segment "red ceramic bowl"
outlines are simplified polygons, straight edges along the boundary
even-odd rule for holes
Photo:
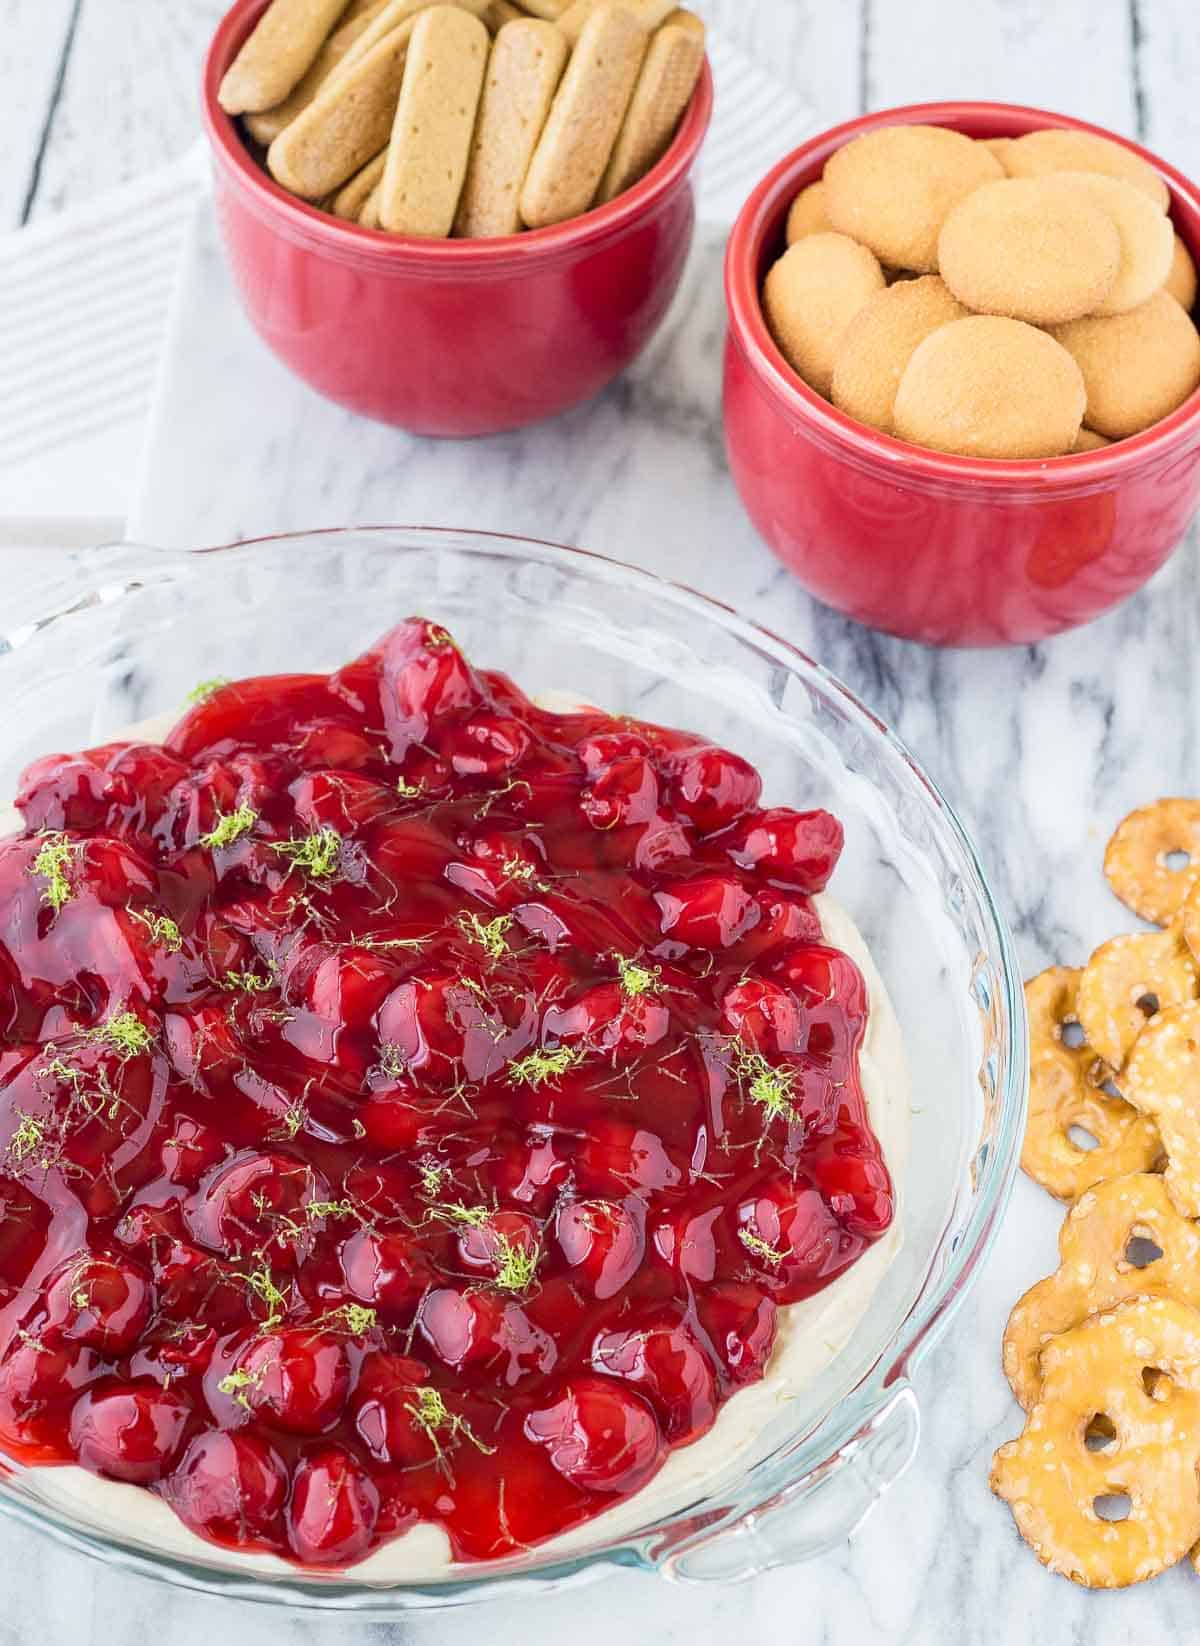
[[[556,414],[600,391],[639,354],[662,319],[680,281],[692,238],[695,214],[690,175],[712,115],[712,81],[708,66],[670,151],[646,178],[615,201],[571,222],[518,236],[476,241],[439,241],[393,236],[349,224],[313,209],[279,188],[256,161],[216,99],[219,82],[269,0],[237,0],[217,30],[205,66],[202,104],[214,158],[217,209],[237,285],[253,326],[281,360],[321,393],[361,414],[423,434],[467,436],[510,430]]]
[[[1137,590],[1169,557],[1200,503],[1200,393],[1144,433],[1099,451],[1042,461],[981,460],[943,455],[882,435],[840,413],[795,376],[769,335],[760,305],[761,280],[783,248],[786,212],[798,190],[819,176],[829,155],[862,132],[904,121],[946,125],[972,136],[1014,136],[1046,126],[1116,135],[1064,116],[1000,103],[935,103],[882,111],[834,128],[782,160],[752,195],[734,227],[725,263],[729,326],[725,368],[725,431],[732,470],[743,500],[765,540],[814,596],[870,626],[932,644],[978,646],[1034,642],[1095,618]],[[1151,153],[1126,143],[1159,171],[1171,190],[1174,225],[1200,261],[1200,189]]]

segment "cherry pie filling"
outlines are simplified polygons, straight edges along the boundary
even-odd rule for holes
[[[201,1537],[315,1566],[347,1567],[423,1519],[442,1525],[460,1562],[505,1557],[581,1523],[648,1484],[669,1453],[709,1431],[724,1401],[765,1374],[780,1308],[813,1295],[847,1270],[892,1222],[893,1189],[866,1111],[858,1067],[869,997],[853,961],[825,943],[811,896],[824,888],[841,852],[842,829],[830,814],[761,808],[761,779],[746,761],[695,736],[596,712],[543,712],[502,675],[471,668],[443,629],[413,618],[340,672],[210,684],[162,745],[131,742],[39,761],[21,779],[22,834],[0,843],[0,1446],[21,1463],[69,1464],[155,1492]]]

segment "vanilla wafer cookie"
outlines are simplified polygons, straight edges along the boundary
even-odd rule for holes
[[[621,132],[596,197],[598,204],[610,201],[632,186],[653,167],[669,147],[699,79],[705,54],[705,37],[702,25],[699,31],[690,26],[671,24],[663,26],[653,37]]]
[[[620,0],[624,7],[629,12],[651,32],[670,19],[676,8],[676,0]],[[586,22],[605,0],[573,0],[559,18],[558,25],[572,46],[576,44]]]
[[[491,40],[482,21],[464,10],[441,4],[419,15],[413,34],[383,178],[380,211],[382,225],[388,232],[436,238],[450,235],[464,181]]]
[[[331,209],[335,215],[348,221],[359,221],[364,207],[381,182],[387,157],[386,148],[369,162],[342,188],[333,197]]]
[[[461,8],[482,19],[488,8],[489,0],[385,0],[383,8],[371,21],[359,39],[346,55],[341,72],[347,71],[393,29],[431,7],[436,3]]]
[[[273,0],[226,73],[217,94],[221,105],[231,115],[270,110],[285,99],[308,71],[345,8],[348,0]]]
[[[650,42],[649,33],[627,9],[608,2],[595,11],[585,25],[563,77],[522,189],[520,208],[523,221],[532,229],[580,216],[590,208],[617,141]]]
[[[252,137],[265,147],[309,106],[342,65],[351,49],[390,0],[371,0],[370,5],[357,16],[339,25],[325,42],[309,70],[285,100],[267,112],[246,114],[242,122]]]
[[[488,65],[467,174],[455,224],[455,233],[464,239],[517,234],[521,227],[519,204],[521,188],[569,55],[567,40],[553,23],[527,17],[505,25],[497,35]]]
[[[312,201],[341,188],[388,143],[404,74],[405,62],[416,19],[411,17],[344,74],[340,73],[316,100],[273,141],[267,156],[269,171],[284,188]]]

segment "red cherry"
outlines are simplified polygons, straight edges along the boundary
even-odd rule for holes
[[[527,1212],[498,1210],[489,1217],[486,1223],[466,1226],[460,1230],[457,1242],[459,1258],[468,1269],[483,1271],[494,1277],[503,1271],[507,1256],[512,1253],[536,1265],[541,1253],[541,1225]]]
[[[453,1408],[437,1393],[422,1398],[421,1390],[428,1380],[428,1370],[417,1360],[390,1354],[374,1354],[364,1362],[356,1398],[355,1430],[371,1456],[381,1463],[404,1468],[419,1468],[434,1462],[445,1453],[453,1449],[459,1432]]]
[[[280,1530],[280,1518],[288,1492],[287,1469],[278,1455],[260,1436],[246,1431],[207,1430],[192,1441],[174,1473],[164,1485],[163,1494],[180,1518],[202,1537],[237,1546],[277,1543]]]
[[[726,750],[710,745],[667,754],[661,761],[662,768],[670,777],[669,794],[672,804],[706,834],[721,829],[758,805],[762,790],[761,778],[748,761]]]
[[[128,1352],[139,1340],[151,1315],[151,1278],[144,1268],[125,1255],[84,1254],[61,1265],[45,1288],[45,1306],[48,1321],[70,1341],[83,1343],[114,1358]]]
[[[548,1216],[556,1197],[569,1176],[571,1165],[566,1142],[553,1135],[544,1135],[533,1129],[525,1135],[499,1137],[493,1147],[487,1168],[496,1193],[501,1198],[515,1202],[540,1218]]]
[[[195,1188],[206,1173],[222,1162],[227,1153],[227,1146],[217,1131],[186,1116],[181,1116],[172,1128],[172,1134],[162,1145],[160,1155],[164,1175],[174,1183],[187,1188]]]
[[[331,719],[316,719],[296,726],[291,735],[295,745],[291,756],[302,768],[340,768],[348,772],[381,765],[383,752],[378,743],[358,730]]]
[[[642,1488],[657,1471],[666,1451],[653,1410],[638,1394],[610,1380],[583,1375],[569,1378],[556,1398],[527,1413],[523,1429],[527,1438],[544,1448],[555,1469],[579,1488],[591,1492],[628,1495]]]
[[[651,746],[648,740],[636,732],[622,730],[595,734],[584,739],[578,746],[577,751],[589,776],[593,778],[620,762],[646,756],[651,753]]]
[[[498,1296],[478,1290],[461,1290],[449,1285],[427,1291],[418,1312],[417,1321],[421,1335],[441,1360],[450,1367],[461,1368],[500,1353],[504,1303]]]
[[[761,911],[753,896],[731,876],[705,875],[692,880],[672,882],[655,892],[654,899],[660,911],[661,930],[667,935],[692,947],[719,949],[732,946],[761,920]]]
[[[396,790],[352,770],[318,770],[310,772],[293,783],[291,793],[300,825],[309,833],[331,827],[342,836],[352,836],[358,829],[397,806]]]
[[[235,1257],[270,1246],[274,1265],[293,1269],[298,1258],[294,1240],[296,1225],[303,1227],[306,1221],[305,1204],[329,1200],[329,1182],[314,1169],[284,1155],[243,1152],[218,1169],[188,1202],[186,1217],[194,1239],[213,1250]]]
[[[772,1300],[753,1285],[726,1282],[697,1293],[696,1303],[699,1320],[717,1353],[725,1373],[733,1382],[740,1385],[758,1380],[764,1375],[774,1344],[778,1310]]]
[[[802,1014],[795,998],[782,986],[768,979],[743,977],[724,993],[721,1004],[725,1020],[745,1044],[770,1057],[795,1054],[805,1049],[805,1035]]]
[[[583,1282],[597,1299],[604,1300],[616,1296],[636,1274],[642,1262],[645,1243],[641,1224],[625,1203],[600,1199],[567,1201],[560,1207],[555,1222],[555,1235],[565,1260],[572,1270],[577,1283]]]
[[[454,710],[474,708],[483,701],[480,683],[444,629],[421,619],[411,619],[395,628],[377,647],[374,654],[378,659],[380,704],[390,744],[390,758],[398,764],[413,744],[426,742],[433,723]]]
[[[92,1472],[120,1480],[143,1485],[159,1480],[169,1471],[181,1449],[192,1420],[191,1406],[184,1394],[149,1383],[111,1387],[85,1393],[73,1409],[70,1427],[71,1444],[81,1465]]]
[[[591,1359],[595,1371],[638,1384],[657,1412],[667,1438],[675,1445],[688,1444],[711,1428],[717,1411],[717,1385],[714,1364],[697,1336],[684,1319],[666,1316],[631,1327],[601,1332],[593,1343]]]
[[[841,856],[845,834],[839,821],[826,811],[796,812],[779,808],[758,813],[738,824],[723,843],[730,857],[743,869],[756,871],[772,880],[810,894],[824,890]]]
[[[0,1362],[0,1435],[16,1446],[38,1446],[56,1431],[63,1412],[78,1394],[103,1375],[104,1363],[95,1351],[81,1344],[63,1344],[54,1348],[30,1333],[20,1332],[11,1341]]]
[[[294,1553],[308,1565],[350,1565],[363,1557],[371,1546],[380,1507],[378,1490],[359,1462],[341,1447],[328,1446],[304,1457],[295,1471],[287,1517],[289,1543]]]
[[[182,1323],[199,1322],[227,1328],[245,1319],[247,1304],[245,1284],[233,1271],[211,1255],[180,1240],[155,1253],[155,1274],[158,1311],[168,1320]]]
[[[26,827],[33,832],[96,829],[106,827],[114,811],[131,805],[134,792],[123,776],[112,774],[90,754],[73,757],[55,755],[43,758],[27,768],[19,780],[15,804],[24,817]]]
[[[368,949],[347,945],[323,956],[318,952],[312,955],[305,975],[295,976],[299,996],[311,1010],[338,1029],[366,1030],[400,977],[399,967]]]
[[[451,729],[442,746],[455,774],[460,777],[480,777],[497,778],[520,765],[530,748],[531,739],[525,728],[515,719],[482,711],[460,726]]]
[[[815,1155],[812,1166],[814,1180],[832,1210],[848,1231],[874,1240],[887,1230],[894,1216],[894,1199],[890,1175],[880,1156],[876,1139],[864,1128],[845,1128],[836,1143],[822,1147]]]
[[[415,1240],[403,1234],[386,1234],[364,1229],[351,1236],[341,1247],[340,1262],[348,1290],[363,1302],[376,1306],[388,1322],[402,1324],[409,1320],[434,1276],[432,1264]]]
[[[719,1207],[696,1216],[684,1207],[656,1219],[651,1230],[652,1243],[659,1257],[685,1281],[703,1283],[712,1281],[717,1271],[719,1227],[723,1209]]]
[[[246,744],[265,749],[290,738],[296,722],[333,705],[326,676],[313,674],[264,676],[221,685],[188,711],[165,740],[167,750],[191,762],[203,755],[230,752]]]
[[[192,1013],[171,1012],[164,1018],[164,1039],[172,1070],[176,1077],[199,1092],[211,1094],[214,1082],[233,1075],[245,1064],[245,1053],[229,1020],[227,1009],[214,1006],[200,1006]]]
[[[763,1275],[776,1278],[784,1288],[783,1299],[790,1302],[811,1295],[842,1271],[862,1251],[862,1241],[846,1231],[811,1180],[801,1176],[794,1180],[780,1175],[767,1181],[757,1196],[745,1200],[737,1210],[738,1229],[744,1234],[749,1268]]]
[[[581,810],[593,828],[600,830],[649,822],[657,815],[659,803],[659,788],[657,776],[649,760],[643,757],[632,757],[607,766],[580,798]]]
[[[661,1138],[652,1132],[618,1120],[598,1121],[581,1146],[577,1158],[577,1168],[581,1184],[602,1195],[613,1192],[623,1194],[637,1188],[659,1190],[676,1187],[683,1183],[685,1172],[670,1156]]]
[[[237,1358],[232,1376],[240,1386],[234,1391],[253,1410],[292,1434],[315,1435],[327,1432],[338,1420],[350,1392],[351,1368],[345,1340],[311,1325],[284,1328],[256,1336]]]

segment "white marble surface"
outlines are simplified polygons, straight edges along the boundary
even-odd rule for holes
[[[282,373],[238,327],[215,252],[203,243],[188,303],[227,320],[224,345],[188,360],[148,474],[132,523],[140,536],[191,544],[320,523],[420,520],[528,532],[631,558],[725,598],[823,659],[899,730],[945,787],[979,842],[1027,969],[1080,956],[1126,921],[1104,890],[1098,863],[1108,829],[1125,810],[1160,792],[1200,792],[1196,671],[1198,635],[1195,537],[1139,599],[1087,631],[1032,650],[987,654],[935,653],[867,634],[813,605],[761,546],[741,511],[723,463],[717,410],[722,319],[717,243],[700,244],[674,316],[640,366],[599,401],[544,429],[469,446],[427,444],[363,424],[322,405]],[[1019,1424],[999,1368],[999,1336],[1008,1307],[1022,1288],[1052,1266],[1057,1210],[1034,1186],[1020,1182],[994,1256],[949,1337],[918,1378],[926,1429],[919,1462],[850,1546],[817,1565],[728,1590],[667,1589],[642,1576],[616,1576],[589,1594],[399,1625],[366,1627],[278,1616],[157,1588],[86,1564],[15,1528],[0,1524],[0,1643],[207,1641],[214,1632],[269,1643],[430,1640],[436,1646],[488,1640],[717,1642],[790,1636],[837,1646],[922,1642],[1082,1641],[1107,1646],[1137,1638],[1192,1639],[1198,1590],[1187,1567],[1126,1595],[1088,1595],[1042,1573],[985,1487],[989,1455]],[[1170,159],[1200,168],[1200,126],[1186,77],[1196,70],[1200,33],[1190,1],[962,0],[714,0],[709,9],[790,74],[826,124],[861,107],[956,93],[1048,102],[1147,136]],[[9,32],[0,71],[17,77],[5,51],[33,64],[34,16],[77,31],[31,210],[94,186],[105,159],[135,170],[171,123],[162,111],[217,6],[208,0],[179,4],[178,40],[156,31],[143,0],[0,1]],[[139,75],[132,134],[122,147],[118,117],[86,79],[77,51],[131,103],[133,77],[119,33],[101,28],[99,15],[120,12],[145,51],[173,54],[154,85]],[[229,364],[250,362],[238,420],[223,389]],[[38,568],[10,558],[7,587]]]

